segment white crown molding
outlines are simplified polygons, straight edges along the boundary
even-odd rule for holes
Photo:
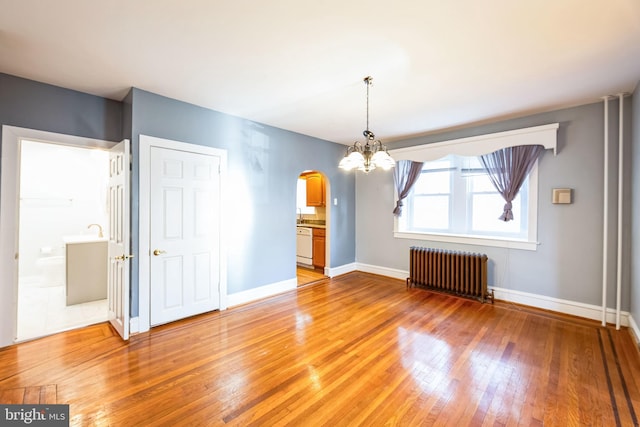
[[[388,151],[395,160],[430,161],[436,160],[451,154],[465,156],[477,156],[490,153],[508,147],[527,145],[542,145],[547,149],[553,149],[555,156],[557,148],[557,131],[559,122],[546,125],[538,126],[488,134],[414,146],[390,150]]]

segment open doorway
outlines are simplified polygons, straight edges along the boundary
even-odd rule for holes
[[[107,189],[109,174],[109,153],[104,150],[22,139],[20,145],[18,231],[18,247],[20,256],[18,261],[17,326],[16,341],[22,341],[107,320],[107,286],[106,254],[108,230]]]
[[[0,347],[8,346],[18,341],[17,336],[19,264],[21,256],[19,245],[20,235],[20,190],[21,146],[24,141],[43,142],[49,145],[59,145],[85,149],[84,153],[90,152],[87,148],[109,151],[111,156],[127,141],[121,143],[31,129],[2,125],[2,149],[0,176]],[[46,163],[56,166],[56,170],[47,174],[41,169],[38,173],[53,182],[54,176],[64,174],[67,169],[82,169],[77,161],[71,166],[52,157]],[[38,245],[38,251],[43,248],[42,255],[55,256],[54,246]],[[117,301],[122,307],[128,307],[128,287],[127,290],[119,293],[123,297]],[[99,234],[96,225],[88,229],[81,229],[82,233]],[[40,266],[43,270],[56,264],[55,260],[49,260],[50,264],[41,262]],[[109,293],[107,298],[109,306],[115,303],[114,293]],[[127,156],[121,156],[123,165],[130,164]],[[107,231],[113,231],[115,227],[103,228],[103,235]],[[128,265],[123,271],[123,276],[128,278]],[[129,224],[124,219],[120,218],[120,224]],[[55,275],[55,266],[48,272]],[[64,329],[70,329],[78,326],[69,326]],[[122,209],[123,214],[129,209]],[[109,223],[113,224],[111,217]],[[108,307],[107,316],[110,312]]]
[[[327,203],[328,198],[327,194],[328,188],[327,181],[323,174],[318,171],[306,171],[301,173],[297,180],[296,215],[296,269],[298,286],[315,282],[326,278],[325,271],[327,264],[327,235],[326,231],[328,226]]]

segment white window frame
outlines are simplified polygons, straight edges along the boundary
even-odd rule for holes
[[[433,161],[451,154],[462,156],[478,156],[490,153],[504,148],[523,145],[541,145],[548,149],[552,149],[555,156],[557,151],[557,135],[558,123],[452,140],[392,150],[388,150],[395,160],[408,160],[425,162]],[[394,216],[394,237],[398,238],[499,247],[529,250],[536,251],[539,244],[537,239],[538,173],[537,162],[529,174],[528,235],[526,239],[493,238],[439,233],[422,233],[399,231],[399,219]],[[397,201],[397,193],[393,199]]]

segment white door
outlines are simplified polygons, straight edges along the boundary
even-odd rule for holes
[[[220,308],[220,226],[220,157],[157,147],[150,148],[150,236],[150,325],[157,325]]]
[[[129,250],[129,187],[129,140],[124,140],[110,150],[109,171],[109,224],[108,261],[108,317],[110,322],[124,340],[129,339],[129,311],[130,307],[129,288],[130,255]]]

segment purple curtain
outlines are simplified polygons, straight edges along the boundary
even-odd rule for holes
[[[407,196],[420,175],[423,166],[423,162],[416,162],[408,160],[401,160],[396,162],[396,165],[394,171],[394,181],[397,193],[398,193],[398,198],[395,209],[393,210],[393,214],[398,216],[402,213],[403,201]]]
[[[525,145],[505,148],[489,154],[480,156],[480,160],[493,184],[506,201],[503,214],[498,219],[505,221],[513,220],[512,206],[511,203],[518,193],[524,181],[538,158],[544,150],[543,145]]]

